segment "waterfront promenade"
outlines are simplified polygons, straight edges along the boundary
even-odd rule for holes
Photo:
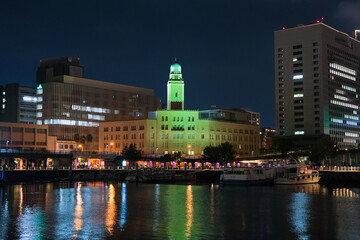
[[[125,181],[127,175],[132,175],[139,174],[140,176],[155,172],[167,175],[179,176],[192,175],[195,177],[189,182],[208,183],[219,183],[221,172],[222,174],[222,169],[199,168],[197,169],[183,169],[171,168],[167,169],[157,168],[141,168],[137,170],[135,168],[121,167],[109,167],[102,169],[73,169],[69,167],[64,167],[61,169],[54,170],[50,169],[44,170],[44,169],[8,170],[5,172],[0,168],[2,175],[8,183],[17,182],[30,182],[53,181],[78,181],[87,180],[91,181],[106,180],[116,180]],[[329,185],[360,186],[360,170],[358,166],[347,166],[342,167],[334,166],[324,168],[320,168],[320,174],[322,177],[320,181],[321,184]],[[173,177],[172,182],[176,181]]]

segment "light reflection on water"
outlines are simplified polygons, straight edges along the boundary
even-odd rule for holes
[[[290,202],[290,216],[292,227],[292,228],[296,233],[298,235],[298,239],[305,240],[309,239],[308,230],[309,219],[311,215],[309,210],[310,208],[309,203],[310,205],[310,197],[307,195],[303,193],[293,193]]]
[[[122,183],[121,200],[121,206],[120,223],[120,228],[123,232],[125,224],[127,219],[126,220],[127,214],[127,202],[126,183]]]
[[[179,185],[153,184],[109,183],[97,182],[93,183],[77,182],[73,183],[57,183],[13,185],[0,189],[0,238],[9,239],[167,239],[309,239],[315,239],[320,236],[324,239],[340,238],[345,236],[349,238],[360,235],[360,214],[353,211],[360,208],[359,189],[349,189],[343,188],[333,189],[314,184],[297,186],[253,187],[221,187],[217,185]]]
[[[193,219],[193,198],[192,187],[193,186],[189,185],[187,187],[187,192],[186,209],[187,207],[186,216],[187,220],[186,225],[186,230],[185,235],[188,240],[191,236],[191,230]]]
[[[82,217],[83,213],[83,202],[81,192],[81,184],[79,184],[76,190],[77,190],[76,195],[76,205],[74,210],[74,214],[73,214],[75,218],[73,222],[74,222],[74,226],[75,232],[73,236],[76,238],[77,236],[78,238],[78,232],[82,229],[83,221]]]
[[[108,188],[108,199],[106,215],[106,223],[107,231],[109,232],[109,236],[113,234],[113,230],[115,223],[116,208],[115,199],[115,189],[113,185],[114,184],[110,184]]]

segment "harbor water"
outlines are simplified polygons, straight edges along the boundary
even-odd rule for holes
[[[329,188],[316,184],[289,186],[224,187],[217,185],[182,185],[160,184],[141,184],[118,182],[62,182],[54,183],[19,184],[0,187],[0,239],[360,239],[360,188]]]

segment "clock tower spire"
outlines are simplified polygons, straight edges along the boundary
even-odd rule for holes
[[[184,110],[184,82],[182,78],[181,67],[181,66],[177,61],[175,57],[175,61],[170,67],[170,73],[169,80],[167,84],[167,110]]]

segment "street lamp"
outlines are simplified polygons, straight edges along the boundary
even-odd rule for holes
[[[111,147],[110,148],[110,152],[112,152],[112,150],[114,143],[112,142],[110,142]]]
[[[80,148],[82,152],[83,150],[83,148],[82,144],[79,144],[78,147],[79,148]]]

